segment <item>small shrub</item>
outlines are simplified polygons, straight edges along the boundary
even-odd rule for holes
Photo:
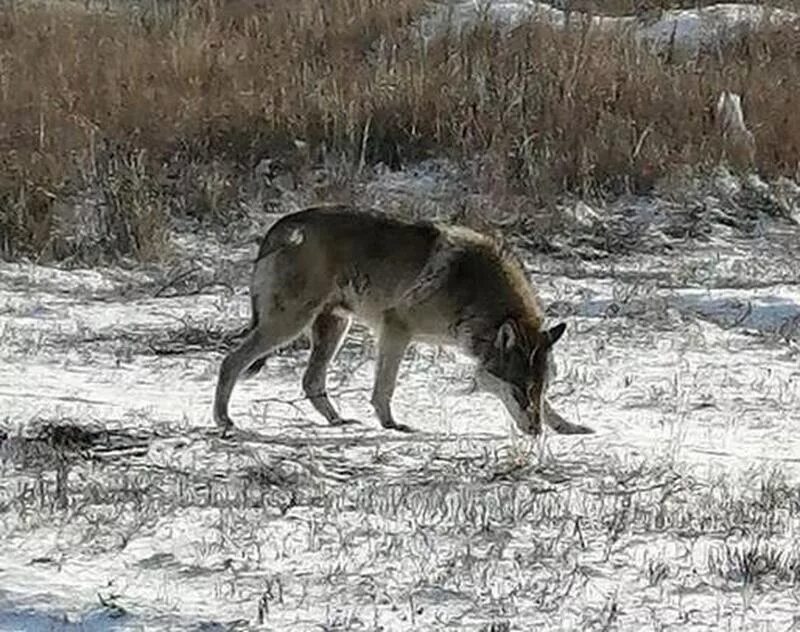
[[[709,559],[709,568],[711,572],[729,581],[750,585],[769,578],[774,580],[796,584],[800,581],[800,554],[796,548],[783,548],[772,542],[758,538],[735,543],[726,542],[722,548],[711,552]]]

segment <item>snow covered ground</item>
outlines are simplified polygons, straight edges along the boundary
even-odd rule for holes
[[[469,364],[453,352],[418,345],[405,360],[396,397],[396,415],[420,431],[413,435],[384,432],[370,413],[368,400],[374,356],[370,335],[361,329],[352,333],[331,374],[331,391],[345,415],[362,419],[362,425],[329,429],[301,397],[300,380],[307,351],[301,347],[274,357],[259,376],[236,386],[231,408],[242,435],[221,440],[213,430],[210,409],[220,355],[247,320],[248,245],[230,249],[212,239],[183,235],[177,242],[194,264],[196,282],[176,283],[177,273],[150,268],[64,271],[30,264],[0,264],[0,629],[383,629],[663,629],[787,629],[795,619],[800,556],[793,538],[799,525],[800,381],[797,342],[800,332],[800,230],[791,218],[757,210],[737,224],[736,199],[709,198],[693,220],[700,229],[675,236],[675,226],[688,223],[679,203],[656,199],[628,199],[613,208],[591,210],[586,227],[551,237],[563,246],[553,255],[529,254],[527,263],[551,317],[569,323],[559,347],[552,402],[566,416],[597,429],[594,436],[521,438],[497,401],[469,391]],[[365,189],[368,199],[388,199],[416,189],[427,201],[454,187],[453,174],[441,165],[405,175],[387,174]],[[630,223],[629,249],[586,258],[588,234],[622,225]],[[209,281],[215,270],[228,270],[229,278]]]
[[[800,16],[794,12],[761,4],[741,3],[722,3],[700,8],[662,11],[657,17],[643,18],[627,16],[588,15],[575,11],[568,13],[557,5],[533,0],[454,0],[436,3],[431,11],[416,27],[426,39],[435,38],[446,31],[457,33],[483,21],[510,29],[526,20],[540,19],[556,26],[564,26],[569,21],[576,25],[588,20],[595,28],[627,30],[642,43],[660,50],[673,47],[691,55],[702,49],[713,48],[748,30],[796,22]]]

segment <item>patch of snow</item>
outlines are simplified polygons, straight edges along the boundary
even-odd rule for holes
[[[637,25],[636,36],[659,50],[667,49],[672,44],[689,54],[733,40],[737,36],[764,26],[775,26],[791,22],[798,19],[798,14],[791,11],[762,5],[741,3],[723,3],[695,9],[672,10],[664,12],[658,20],[648,25]]]
[[[458,0],[453,2],[440,3],[428,14],[419,21],[416,27],[421,36],[426,40],[434,39],[447,33],[457,35],[482,23],[509,29],[529,20],[538,19],[555,26],[563,26],[566,22],[565,12],[544,2],[533,0],[490,0],[482,2],[474,0]],[[619,19],[594,16],[591,21],[598,24],[603,23],[615,24],[620,23]],[[577,19],[581,14],[572,13]],[[626,18],[621,22],[627,22],[630,18]]]
[[[394,171],[378,166],[374,177],[366,184],[359,199],[364,205],[396,211],[403,215],[412,215],[434,221],[445,219],[452,214],[454,200],[464,196],[466,192],[465,177],[455,164],[445,159],[429,159],[409,166],[401,170]]]
[[[64,632],[100,632],[108,630],[116,630],[131,629],[131,616],[120,616],[108,609],[98,606],[81,611],[68,613],[62,609],[51,606],[42,607],[43,604],[23,594],[19,599],[14,599],[14,594],[9,591],[0,590],[0,630],[24,631],[29,630],[44,630]]]
[[[568,215],[572,217],[577,226],[584,228],[591,228],[601,221],[601,216],[590,206],[582,200],[577,200],[573,207],[565,209]]]
[[[769,288],[761,288],[756,296],[751,290],[738,289],[730,290],[725,289],[704,291],[687,290],[680,293],[680,298],[676,301],[683,311],[691,311],[710,321],[729,328],[734,327],[749,331],[776,336],[798,337],[800,333],[800,292],[797,287],[787,286],[780,286]]]
[[[634,16],[610,16],[594,15],[573,11],[569,13],[543,2],[532,0],[489,0],[482,2],[471,0],[459,0],[454,2],[440,3],[416,25],[419,32],[426,41],[448,32],[457,34],[483,22],[508,30],[528,20],[539,19],[558,28],[567,24],[568,19],[576,23],[589,21],[594,28],[614,29],[627,28],[638,40],[661,51],[673,46],[688,54],[729,41],[744,32],[766,25],[780,25],[799,19],[800,15],[788,10],[744,3],[725,3],[693,9],[665,10],[656,21],[647,22]]]

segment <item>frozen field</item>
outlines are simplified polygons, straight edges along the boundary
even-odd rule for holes
[[[149,269],[64,271],[27,264],[0,264],[0,629],[193,629],[392,630],[429,629],[486,630],[787,630],[796,625],[800,582],[800,438],[800,369],[797,342],[800,323],[800,230],[790,220],[764,216],[742,228],[708,218],[699,237],[678,239],[670,248],[635,248],[602,257],[530,256],[531,273],[551,316],[569,323],[556,354],[558,373],[550,398],[563,415],[597,429],[588,437],[521,438],[497,401],[470,392],[469,364],[447,350],[417,345],[405,358],[395,402],[397,417],[420,431],[408,436],[381,430],[368,405],[374,354],[369,334],[353,330],[330,375],[331,390],[344,414],[362,419],[362,425],[330,429],[302,398],[300,378],[308,351],[301,344],[270,360],[262,374],[235,389],[230,410],[242,433],[222,441],[211,426],[210,409],[220,355],[249,319],[246,279],[253,250],[180,240],[192,262],[191,275]]]

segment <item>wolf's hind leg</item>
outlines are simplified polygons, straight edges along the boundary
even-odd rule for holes
[[[284,312],[280,318],[268,317],[262,319],[257,327],[251,330],[240,345],[223,359],[218,376],[213,411],[214,420],[224,433],[234,425],[228,414],[228,403],[236,381],[245,369],[277,348],[296,338],[309,323],[295,315]]]
[[[311,332],[312,349],[307,368],[303,377],[303,390],[316,410],[332,425],[341,425],[352,421],[342,419],[331,403],[327,395],[326,384],[326,375],[329,364],[337,353],[346,335],[351,323],[351,319],[345,316],[341,316],[328,312],[323,312],[317,316],[312,325]]]

